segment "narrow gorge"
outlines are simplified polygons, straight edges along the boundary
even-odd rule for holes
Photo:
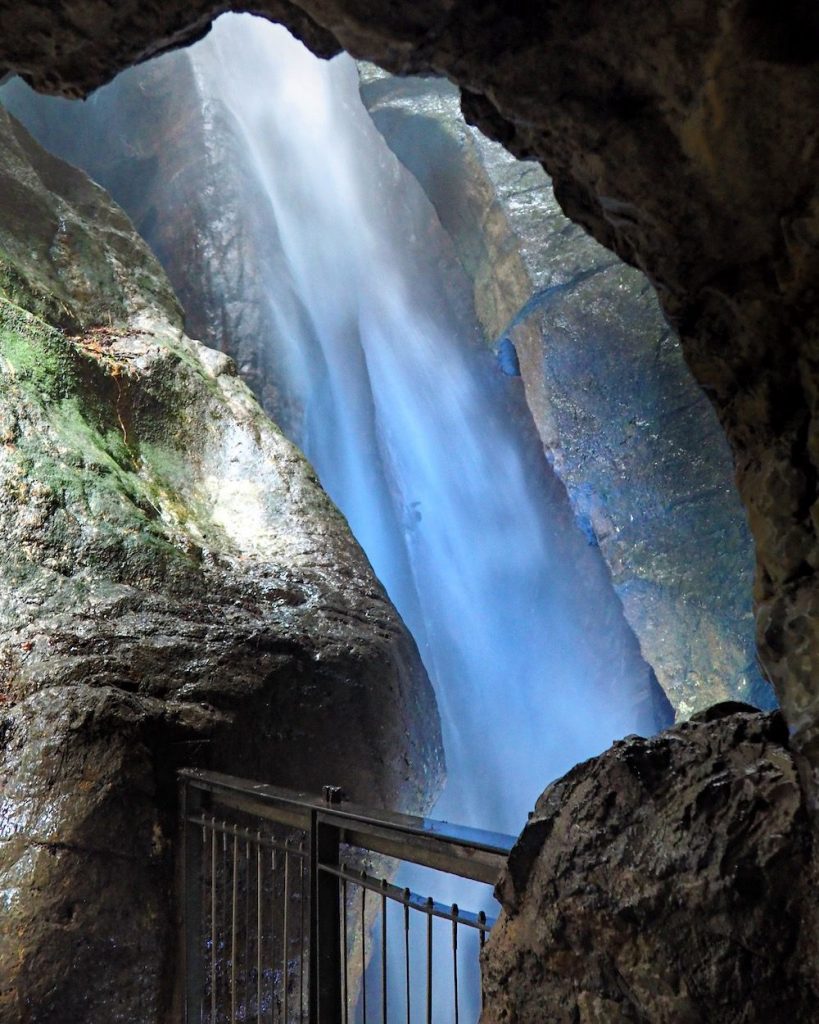
[[[315,792],[331,782],[357,801],[522,835],[496,892],[504,910],[482,960],[485,1004],[461,1007],[483,1021],[810,1022],[815,1000],[813,594],[810,451],[810,186],[810,144],[781,172],[810,102],[813,62],[778,42],[762,12],[726,2],[712,15],[689,3],[697,47],[672,17],[647,26],[635,9],[616,26],[594,9],[586,22],[477,10],[363,13],[330,3],[277,6],[273,15],[307,43],[328,64],[312,56],[281,27],[231,14],[208,31],[211,9],[120,10],[97,1],[70,15],[0,8],[0,23],[21,41],[0,44],[6,68],[65,98],[102,85],[87,101],[41,96],[18,78],[0,87],[0,328],[4,563],[0,620],[0,1021],[170,1021],[176,995],[173,889],[176,768],[198,765]],[[766,141],[776,126],[785,143],[762,150],[768,178],[749,173],[744,91],[754,96]],[[786,247],[765,243],[770,217],[741,203],[763,193],[779,211]],[[736,54],[771,72],[764,88],[728,71]],[[712,183],[739,152],[745,190]],[[731,149],[715,127],[722,104],[735,113]],[[597,62],[618,41],[633,63]],[[656,172],[662,146],[680,173]],[[458,882],[444,898],[473,900]],[[101,48],[106,24],[119,42]]]
[[[3,429],[1,514],[6,544],[2,561],[2,918],[0,922],[0,1020],[160,1020],[173,987],[172,855],[176,826],[175,767],[204,765],[316,791],[331,777],[355,799],[417,811],[427,809],[444,776],[437,708],[415,645],[373,575],[370,566],[303,457],[267,419],[226,358],[183,335],[178,307],[162,272],[121,211],[84,176],[49,156],[3,111],[2,291]]]

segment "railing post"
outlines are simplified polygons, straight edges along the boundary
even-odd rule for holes
[[[321,820],[320,812],[313,810],[311,818],[310,853],[311,908],[309,1019],[310,1024],[340,1024],[342,1017],[341,978],[341,945],[340,884],[336,876],[320,870],[320,864],[338,868],[339,860],[340,834],[338,827]]]
[[[182,958],[183,996],[184,1001],[183,1018],[184,1024],[200,1024],[201,1006],[204,989],[201,889],[203,873],[202,839],[188,819],[200,815],[202,808],[202,792],[182,780],[180,784],[180,824],[182,841],[181,862],[182,925],[183,929]]]

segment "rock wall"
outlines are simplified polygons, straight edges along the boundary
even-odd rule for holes
[[[207,349],[182,334],[178,306],[160,269],[126,218],[96,184],[42,151],[6,113],[0,110],[0,528],[5,539],[0,568],[0,1022],[156,1021],[165,1018],[173,975],[172,837],[175,831],[175,768],[200,764],[314,791],[327,782],[342,785],[354,799],[386,806],[425,810],[440,785],[443,768],[436,704],[415,648],[336,509],[331,505],[302,456],[265,416],[227,357]]]
[[[48,150],[81,167],[112,193],[161,260],[178,295],[184,298],[187,329],[235,358],[240,373],[267,410],[297,444],[305,437],[302,402],[321,388],[321,371],[326,355],[313,327],[316,309],[301,309],[299,286],[279,235],[278,212],[265,191],[264,177],[258,165],[260,125],[249,136],[247,120],[226,102],[201,52],[177,52],[128,70],[84,104],[37,94],[17,79],[0,91],[0,98]],[[517,436],[526,439],[528,487],[548,512],[549,529],[574,572],[582,578],[586,600],[575,612],[582,630],[594,632],[584,654],[594,652],[600,678],[606,681],[603,700],[621,708],[637,707],[637,730],[650,733],[673,720],[673,710],[641,655],[633,633],[612,590],[608,567],[597,549],[577,527],[562,484],[541,458],[530,415],[516,383],[499,377],[495,398],[515,420]],[[390,211],[412,267],[431,266],[441,286],[423,294],[428,314],[438,302],[478,350],[484,341],[475,313],[476,292],[459,256],[462,239],[451,240],[436,211],[405,167],[399,165],[385,145],[373,157],[382,162],[380,202]],[[276,169],[285,177],[292,171],[283,160],[284,144],[265,149],[264,161],[280,160]],[[294,331],[307,372],[293,372]],[[466,186],[484,184],[484,179],[464,169]],[[432,174],[446,174],[445,163],[433,158]],[[489,433],[483,442],[488,447],[504,442]],[[630,678],[629,693],[620,683]],[[486,249],[487,261],[498,255]],[[320,208],[321,192],[313,198]],[[376,448],[369,455],[379,462]]]
[[[753,546],[736,489],[730,453],[712,407],[686,367],[675,335],[663,319],[650,286],[642,274],[622,264],[561,213],[548,178],[538,164],[522,162],[463,122],[456,88],[442,79],[400,79],[362,62],[362,97],[381,133],[428,193],[473,283],[476,308],[487,338],[500,357],[518,363],[528,402],[549,460],[568,489],[576,514],[591,542],[599,545],[643,652],[680,717],[732,696],[769,708],[774,697],[756,665],[752,597]]]
[[[819,104],[819,21],[810,5],[798,4],[781,11],[751,0],[690,0],[665,10],[639,3],[520,7],[510,12],[493,3],[447,4],[432,0],[400,8],[338,0],[268,0],[253,9],[287,25],[319,53],[343,48],[397,73],[443,73],[461,86],[466,117],[520,156],[535,157],[548,168],[562,209],[608,247],[647,273],[680,335],[684,354],[717,410],[734,451],[740,487],[757,547],[756,598],[760,655],[808,761],[819,765],[819,704],[814,667],[819,659],[819,543],[813,510],[816,499],[817,308],[816,115]],[[38,88],[71,96],[85,93],[123,67],[197,37],[228,3],[111,4],[109,0],[76,0],[58,8],[6,3],[0,11],[0,67],[23,73]]]
[[[814,1021],[819,982],[816,953],[815,865],[809,812],[781,714],[762,715],[732,703],[714,708],[650,740],[629,737],[601,757],[580,765],[544,793],[513,852],[497,891],[505,910],[489,939],[483,959],[486,1005],[481,1024],[549,1021],[558,1024],[779,1024]]]

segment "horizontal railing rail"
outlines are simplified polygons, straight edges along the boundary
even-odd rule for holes
[[[216,773],[190,769],[179,772],[181,798],[185,1024],[232,1024],[237,1021],[325,1024],[369,1023],[368,1010],[370,960],[380,960],[380,1020],[432,1021],[434,964],[441,944],[434,945],[434,920],[448,924],[452,987],[448,996],[452,1019],[459,1022],[462,978],[459,974],[459,933],[462,928],[477,935],[480,949],[494,921],[485,911],[474,912],[422,896],[373,873],[374,866],[386,871],[387,858],[487,885],[494,884],[506,863],[514,837],[345,802],[338,788],[325,787],[322,797]],[[401,915],[402,982],[392,994],[388,982],[388,943],[392,949],[389,906]],[[422,944],[412,963],[411,921],[421,915],[426,922]]]

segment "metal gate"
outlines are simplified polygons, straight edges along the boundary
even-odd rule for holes
[[[183,851],[181,893],[184,922],[184,1024],[354,1024],[455,1021],[460,1024],[465,985],[480,985],[475,963],[494,918],[422,895],[388,881],[399,861],[492,886],[503,868],[514,841],[513,837],[345,803],[337,789],[326,786],[322,798],[209,772],[184,770],[180,774]]]

